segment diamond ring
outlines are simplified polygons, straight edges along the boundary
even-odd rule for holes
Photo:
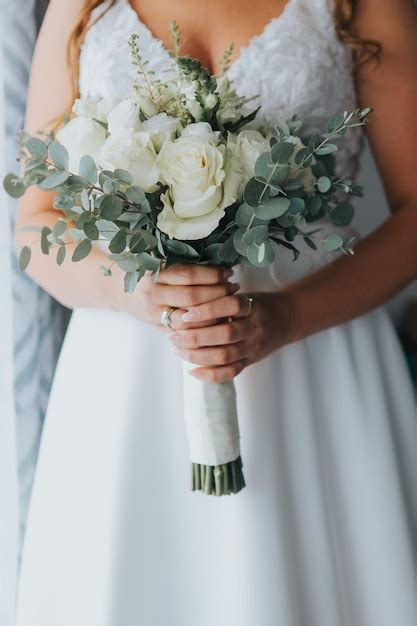
[[[162,311],[161,316],[161,322],[163,326],[168,327],[172,329],[171,322],[171,317],[172,313],[177,309],[170,307],[172,308],[165,309]]]

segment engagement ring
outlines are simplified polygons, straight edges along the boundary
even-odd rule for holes
[[[170,308],[168,309],[164,309],[161,314],[161,323],[166,327],[173,328],[171,325],[171,317],[172,313],[177,309],[173,308]]]
[[[242,295],[248,302],[248,309],[247,316],[250,316],[251,314],[254,301],[255,300],[251,297],[245,294],[242,294]]]

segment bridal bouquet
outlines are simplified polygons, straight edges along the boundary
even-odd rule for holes
[[[54,228],[40,228],[40,246],[45,255],[56,249],[56,261],[61,266],[70,248],[73,263],[86,258],[97,241],[105,241],[110,264],[100,269],[109,276],[115,263],[125,272],[125,290],[131,293],[144,274],[151,272],[157,281],[159,269],[181,262],[231,267],[241,263],[262,268],[272,263],[281,245],[298,255],[296,240],[300,237],[314,250],[351,252],[350,243],[335,233],[322,237],[313,222],[327,215],[336,226],[346,226],[352,219],[354,210],[346,197],[363,194],[361,189],[348,179],[333,175],[335,143],[350,128],[367,123],[368,108],[344,113],[332,118],[322,134],[300,139],[301,121],[296,117],[267,129],[259,122],[258,109],[249,110],[250,102],[236,93],[225,73],[214,77],[195,59],[173,53],[175,73],[161,82],[149,71],[139,52],[137,37],[133,35],[129,41],[138,78],[129,98],[81,99],[74,104],[73,115],[59,132],[37,137],[23,136],[21,158],[24,166],[21,178],[9,173],[4,182],[7,193],[18,198],[32,185],[56,193],[53,206],[59,211]],[[185,420],[192,465],[192,489],[215,495],[235,493],[244,488],[234,383],[209,384],[184,375]],[[30,262],[31,250],[27,245],[20,251],[20,266],[23,271]],[[225,70],[230,60],[230,49],[224,56]],[[174,41],[178,44],[178,29],[173,25]],[[192,366],[184,364],[185,373]]]

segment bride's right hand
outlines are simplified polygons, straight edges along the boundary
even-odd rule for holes
[[[117,309],[126,312],[147,323],[163,328],[161,321],[161,316],[163,311],[171,308],[175,309],[171,316],[172,329],[185,329],[198,326],[198,324],[184,323],[181,318],[183,314],[191,307],[224,297],[235,293],[240,286],[235,283],[227,282],[233,273],[231,269],[179,263],[161,271],[157,283],[153,283],[151,275],[144,276],[139,282],[134,292],[120,295],[117,302]]]

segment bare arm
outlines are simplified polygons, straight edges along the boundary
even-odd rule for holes
[[[393,215],[374,233],[359,244],[354,257],[342,257],[332,264],[288,289],[293,301],[294,322],[293,337],[302,337],[325,328],[345,322],[382,304],[417,277],[417,190],[415,178],[417,131],[417,9],[412,0],[361,0],[357,26],[360,36],[381,41],[383,48],[381,64],[376,68],[370,64],[361,70],[357,78],[357,85],[361,105],[375,107],[369,128],[369,140],[382,177]]]
[[[234,296],[192,308],[186,320],[202,323],[230,315],[240,316],[231,324],[224,324],[198,331],[187,330],[174,333],[171,338],[183,357],[197,365],[194,375],[205,380],[220,382],[234,377],[246,366],[263,358],[283,345],[330,327],[344,323],[382,304],[417,277],[417,196],[416,173],[417,117],[417,6],[410,0],[361,0],[356,29],[362,37],[381,41],[383,48],[381,63],[377,68],[370,65],[363,68],[356,79],[361,105],[375,108],[369,129],[369,139],[382,176],[393,215],[374,233],[357,245],[355,256],[343,256],[328,266],[274,294],[256,294],[253,308],[245,298]]]
[[[155,286],[148,277],[142,279],[134,294],[123,294],[123,273],[115,265],[112,278],[103,276],[99,266],[107,264],[107,258],[104,252],[94,249],[81,265],[68,261],[59,267],[51,257],[42,254],[39,245],[32,246],[32,258],[29,271],[34,280],[59,301],[69,307],[89,307],[112,308],[125,311],[149,323],[160,325],[161,309],[168,307],[178,307],[175,317],[182,328],[186,326],[178,321],[186,307],[233,293],[234,287],[227,281],[229,273],[218,268],[176,266],[161,273],[159,283]],[[26,128],[29,133],[35,134],[40,130],[46,131],[52,120],[62,115],[71,104],[71,85],[66,59],[66,43],[83,5],[83,0],[51,0],[37,44],[32,66],[27,111]],[[26,193],[20,204],[17,227],[17,239],[20,246],[33,244],[34,235],[18,229],[24,226],[53,226],[57,219],[57,210],[53,208],[53,194],[31,187]],[[74,243],[68,242],[68,248],[74,247]]]
[[[66,61],[66,43],[83,5],[82,0],[73,0],[69,2],[62,0],[52,0],[47,11],[34,53],[31,74],[27,107],[26,128],[29,133],[34,134],[49,127],[52,121],[62,115],[71,104],[71,83]],[[35,281],[66,306],[106,306],[115,281],[107,280],[98,269],[106,260],[104,253],[94,250],[84,264],[81,282],[79,268],[70,263],[64,263],[63,267],[58,267],[52,258],[42,254],[38,245],[35,244],[29,272]],[[20,246],[33,243],[34,235],[18,229],[24,226],[53,226],[57,218],[57,212],[52,206],[54,194],[40,191],[37,187],[31,187],[26,193],[20,204],[17,225],[17,239]]]

